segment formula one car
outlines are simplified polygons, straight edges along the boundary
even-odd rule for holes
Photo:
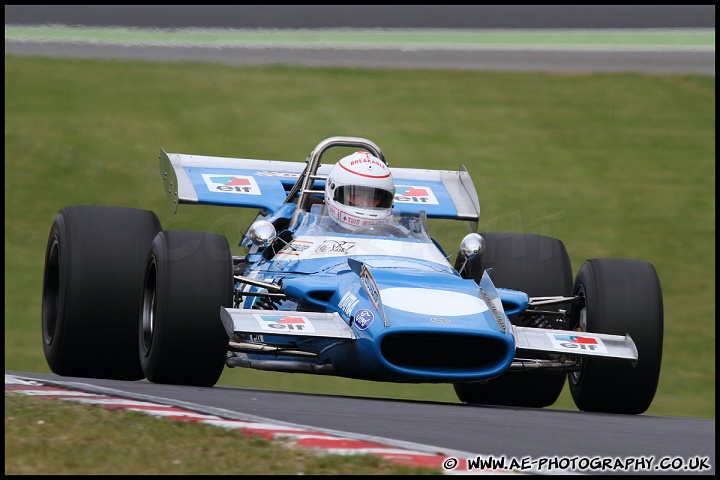
[[[161,180],[175,213],[179,204],[204,204],[258,209],[257,217],[238,241],[245,254],[234,257],[226,237],[216,233],[185,230],[163,230],[156,214],[147,210],[102,206],[73,206],[61,209],[51,228],[45,258],[42,316],[44,354],[52,371],[58,375],[133,380],[146,379],[156,383],[207,386],[216,384],[225,367],[339,376],[372,381],[452,384],[461,403],[545,408],[556,401],[568,377],[570,391],[579,410],[640,415],[654,399],[660,371],[663,337],[663,306],[660,281],[652,264],[630,259],[590,259],[583,264],[574,278],[568,254],[562,241],[547,236],[510,232],[477,232],[480,209],[476,189],[464,165],[456,171],[389,167],[381,149],[369,139],[333,136],[319,143],[304,162],[201,156],[159,152]],[[374,198],[387,212],[342,203],[341,192],[349,193],[352,175],[384,181],[385,193]],[[471,229],[450,256],[428,232],[428,222],[434,219],[467,221]],[[344,149],[356,152],[336,162],[322,163],[325,153]]]

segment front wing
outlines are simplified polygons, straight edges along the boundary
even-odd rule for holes
[[[234,333],[256,335],[285,335],[297,337],[315,337],[344,340],[352,340],[356,338],[352,328],[336,313],[279,311],[273,310],[252,310],[221,307],[221,319],[231,338]]]
[[[528,350],[546,353],[560,353],[585,356],[596,356],[626,359],[636,361],[638,357],[638,352],[634,342],[628,334],[624,336],[595,333],[512,326],[516,343],[516,349]]]
[[[233,334],[250,335],[285,335],[304,338],[322,338],[353,341],[356,337],[351,327],[336,313],[304,312],[286,312],[271,310],[251,310],[221,307],[221,318],[230,338]],[[512,326],[516,350],[525,350],[548,354],[563,354],[625,359],[634,361],[638,360],[638,352],[634,342],[629,335],[623,336],[606,334]]]

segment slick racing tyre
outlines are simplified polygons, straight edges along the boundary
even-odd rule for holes
[[[569,296],[572,292],[573,281],[571,263],[564,244],[558,239],[535,234],[488,232],[482,234],[486,244],[485,250],[479,255],[468,261],[463,276],[479,283],[486,268],[493,268],[489,276],[496,287],[513,289],[525,292],[530,296]],[[541,408],[555,404],[564,386],[566,374],[557,372],[523,371],[519,372],[507,372],[484,384],[453,384],[460,401],[467,403]],[[512,316],[508,318],[514,325],[520,319]],[[459,258],[455,266],[457,270],[463,261]]]
[[[140,360],[146,379],[156,383],[200,386],[209,387],[214,385],[222,373],[231,334],[225,330],[220,315],[220,306],[232,307],[233,272],[232,255],[226,237],[213,233],[179,230],[161,231],[153,240],[146,266],[139,326]]]
[[[630,335],[639,351],[636,366],[626,360],[599,358],[583,358],[582,370],[568,375],[570,391],[576,405],[580,410],[596,412],[631,414],[641,414],[648,409],[655,395],[660,373],[663,342],[663,303],[660,281],[653,265],[639,260],[619,259],[595,259],[584,262],[575,280],[574,293],[584,299],[583,303],[572,311],[573,325],[582,331],[619,335]]]
[[[101,206],[73,206],[61,209],[51,226],[46,250],[42,296],[42,331],[44,355],[51,370],[58,375],[126,380],[138,380],[144,377],[138,356],[137,322],[145,264],[152,240],[161,229],[160,221],[153,212],[128,208]]]

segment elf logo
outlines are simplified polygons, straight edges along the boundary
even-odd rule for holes
[[[607,353],[606,347],[600,339],[582,335],[562,334],[549,334],[554,345],[564,349],[578,351],[587,351]]]
[[[398,185],[396,187],[395,202],[404,203],[430,204],[437,205],[438,203],[437,199],[429,187],[419,186],[406,186]]]
[[[202,174],[203,179],[208,189],[212,192],[256,195],[261,195],[260,189],[253,176],[230,175]]]
[[[288,333],[295,332],[293,333],[307,332],[314,333],[315,329],[309,319],[303,316],[283,315],[263,315],[255,314],[254,316],[264,331],[273,331],[279,333],[283,332]]]

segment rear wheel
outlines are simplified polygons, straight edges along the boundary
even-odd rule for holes
[[[582,331],[622,335],[629,334],[638,349],[638,359],[636,364],[616,359],[594,358],[583,358],[582,371],[572,373],[568,375],[570,391],[579,410],[608,413],[641,414],[648,409],[655,395],[660,374],[663,340],[663,303],[660,282],[654,267],[647,262],[625,259],[593,259],[585,262],[579,270],[574,287],[575,294],[584,298],[582,306],[573,311],[573,324]]]
[[[493,268],[490,277],[496,287],[507,288],[525,292],[530,296],[566,296],[571,294],[573,283],[571,263],[564,244],[559,239],[533,234],[489,232],[483,234],[486,246],[482,254],[468,261],[463,276],[479,282],[486,268]],[[562,391],[566,375],[561,373],[538,371],[508,372],[484,384],[454,384],[455,391],[462,402],[483,404],[540,408],[554,404]],[[521,321],[519,316],[512,316],[508,318],[514,325]],[[456,269],[462,264],[458,259]]]
[[[138,380],[144,377],[138,357],[137,321],[145,264],[152,240],[161,229],[160,221],[153,212],[128,208],[101,206],[71,206],[61,210],[56,217],[50,231],[46,252],[42,296],[42,333],[45,358],[52,371],[58,375],[126,380]]]
[[[140,317],[139,337],[141,346],[140,359],[147,380],[157,383],[204,386],[213,386],[223,372],[230,334],[224,328],[220,315],[220,306],[232,307],[233,270],[232,255],[226,237],[212,233],[177,230],[160,232],[154,239],[147,261]]]

